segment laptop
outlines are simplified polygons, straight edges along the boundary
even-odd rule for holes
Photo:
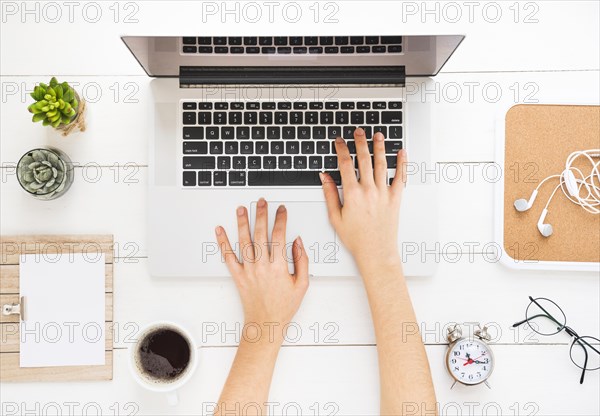
[[[406,147],[411,165],[402,204],[399,238],[406,276],[431,276],[436,270],[439,250],[437,221],[438,209],[432,163],[431,107],[423,98],[428,85],[463,40],[463,36],[445,35],[441,36],[252,36],[122,37],[123,41],[149,76],[156,78],[151,83],[155,111],[147,116],[154,136],[149,137],[148,254],[151,275],[169,277],[204,277],[229,275],[214,236],[215,225],[224,225],[233,243],[237,241],[236,206],[247,205],[253,228],[257,201],[262,196],[270,203],[270,226],[277,206],[284,203],[288,210],[287,242],[301,235],[310,259],[310,274],[316,276],[357,276],[356,265],[329,223],[318,173],[327,170],[341,188],[333,138],[343,136],[354,156],[353,132],[357,126],[365,128],[369,141],[378,130],[385,134],[389,181],[394,178],[397,151]],[[289,246],[274,249],[291,258]]]

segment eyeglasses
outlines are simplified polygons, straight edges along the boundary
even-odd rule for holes
[[[570,327],[566,325],[566,317],[563,311],[556,303],[549,299],[545,298],[533,298],[529,296],[530,302],[526,311],[526,319],[512,325],[517,327],[525,323],[529,325],[532,330],[541,335],[548,336],[557,334],[563,330],[573,338],[569,351],[571,360],[574,364],[582,370],[579,384],[583,384],[586,371],[592,371],[600,369],[600,339],[589,336],[580,336]]]

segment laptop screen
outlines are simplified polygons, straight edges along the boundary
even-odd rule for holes
[[[338,68],[342,67],[365,68],[373,67],[384,68],[402,68],[405,76],[431,76],[437,74],[465,37],[460,35],[410,36],[382,36],[259,36],[237,37],[216,36],[156,37],[125,36],[121,38],[149,76],[158,77],[179,77],[183,69],[238,68],[268,68],[275,71],[278,67],[293,68]]]

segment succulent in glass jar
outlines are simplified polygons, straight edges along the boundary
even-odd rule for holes
[[[43,199],[53,199],[63,194],[68,188],[72,182],[72,165],[69,159],[62,152],[51,149],[35,149],[22,156],[17,166],[17,178],[22,187],[28,192]]]

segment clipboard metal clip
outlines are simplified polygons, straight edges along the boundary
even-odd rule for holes
[[[21,322],[25,320],[25,297],[21,296],[19,304],[6,304],[2,306],[2,314],[6,316],[11,315],[20,315]]]

